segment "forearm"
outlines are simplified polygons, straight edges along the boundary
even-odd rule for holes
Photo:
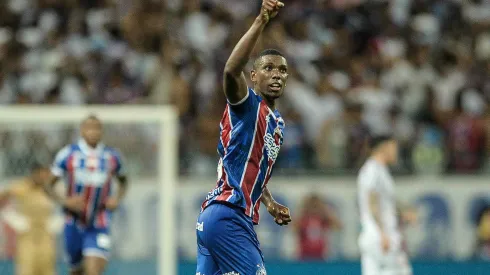
[[[121,201],[126,195],[128,187],[128,180],[126,176],[121,176],[118,178],[119,182],[119,188],[116,196],[119,201]]]
[[[267,23],[265,18],[259,14],[250,28],[240,40],[235,47],[232,52],[225,66],[225,73],[231,74],[237,76],[241,74],[245,68],[246,64],[247,64],[255,46],[263,30]]]
[[[267,189],[269,188],[265,187],[262,194],[261,201],[266,207],[268,207],[273,203],[275,202],[274,197],[273,199],[271,192]]]
[[[44,186],[45,193],[54,201],[59,204],[62,204],[64,198],[57,193],[54,188],[56,183],[58,180],[58,178],[54,176],[51,176],[49,180]]]

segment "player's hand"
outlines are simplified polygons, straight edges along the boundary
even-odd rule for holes
[[[411,225],[412,224],[416,224],[418,220],[418,215],[416,211],[412,209],[407,210],[403,211],[401,216],[403,223]]]
[[[117,198],[111,197],[112,198],[108,198],[105,204],[105,208],[108,210],[112,211],[116,210],[119,206],[120,202]]]
[[[385,252],[385,253],[389,251],[390,247],[390,240],[388,236],[388,235],[383,232],[381,235],[381,243],[383,252]]]
[[[268,21],[273,18],[277,15],[279,10],[283,7],[284,7],[284,3],[281,2],[277,0],[263,0],[261,11],[262,15],[266,22],[270,22]]]
[[[63,204],[64,207],[72,211],[79,213],[83,211],[85,206],[85,202],[83,197],[81,196],[72,196],[65,198],[62,204]]]
[[[276,202],[272,202],[271,204],[267,206],[267,209],[270,214],[274,217],[275,222],[279,225],[286,225],[290,223],[291,221],[291,217],[289,208],[280,204]]]

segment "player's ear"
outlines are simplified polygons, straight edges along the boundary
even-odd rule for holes
[[[255,70],[251,70],[250,74],[251,80],[254,84],[256,81],[256,72]]]

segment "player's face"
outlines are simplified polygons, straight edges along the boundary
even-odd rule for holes
[[[395,140],[391,140],[387,142],[385,146],[386,153],[388,157],[388,160],[390,164],[396,164],[398,160],[398,142]]]
[[[287,62],[285,58],[281,56],[271,55],[263,56],[258,60],[254,69],[251,73],[251,78],[256,88],[265,98],[273,100],[281,96],[285,87],[288,76],[288,67]]]
[[[100,141],[102,136],[102,125],[100,121],[96,119],[88,119],[82,124],[81,128],[81,132],[82,136],[87,143],[92,146],[93,146],[97,145]]]

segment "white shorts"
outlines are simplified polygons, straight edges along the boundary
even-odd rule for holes
[[[407,254],[404,252],[388,252],[388,253],[380,255],[376,253],[363,253],[361,257],[361,261],[362,275],[412,275],[412,269],[409,263]]]

